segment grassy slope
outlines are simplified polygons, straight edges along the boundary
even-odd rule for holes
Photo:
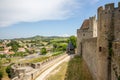
[[[69,63],[65,62],[61,64],[60,63],[60,67],[59,65],[55,70],[54,69],[46,80],[64,80],[67,68],[67,64]]]
[[[2,80],[10,80],[8,77],[7,73],[6,72],[6,67],[2,67],[2,69],[1,69],[3,73],[3,77]]]
[[[80,56],[74,56],[76,57],[69,61],[71,62],[68,63],[68,67],[65,80],[93,80],[86,65],[82,59],[83,58],[78,57]]]

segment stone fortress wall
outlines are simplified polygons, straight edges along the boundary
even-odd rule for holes
[[[91,73],[92,71],[92,75],[94,79],[94,80],[98,80],[96,79],[97,73],[97,57],[96,53],[97,49],[96,51],[97,47],[97,43],[95,42],[97,42],[97,38],[91,38],[87,39],[84,39],[83,43],[82,41],[82,46],[83,50],[82,48],[83,52],[82,50],[82,56],[84,60],[87,64],[90,71]]]
[[[114,3],[106,4],[105,7],[102,6],[98,8],[97,15],[97,21],[95,17],[95,16],[85,20],[82,25],[80,29],[77,30],[77,53],[82,56],[85,61],[87,64],[89,68],[90,72],[91,72],[94,79],[95,80],[118,80],[118,79],[120,76],[120,1],[118,4],[118,7],[114,7]]]
[[[55,60],[59,58],[62,59],[68,55],[66,54],[62,54],[60,55],[54,56],[47,59],[41,62],[33,63],[17,63],[11,66],[12,70],[11,68],[12,78],[11,80],[34,80],[43,72],[45,72],[43,71],[49,67],[49,66],[48,67],[49,63],[52,63],[52,64],[49,64],[52,65],[53,63],[54,59]]]
[[[81,49],[82,45],[82,43],[83,39],[87,39],[92,38],[97,36],[97,25],[96,27],[97,21],[95,15],[94,17],[90,17],[89,19],[84,20],[84,21],[80,29],[77,30],[77,45],[78,43],[77,48],[78,46],[77,52],[81,54],[82,54],[82,49],[81,51],[82,47]]]

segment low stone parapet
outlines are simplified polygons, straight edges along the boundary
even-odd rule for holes
[[[14,73],[18,73],[18,75],[12,79],[10,80],[33,80],[40,74],[40,70],[41,66],[42,66],[55,59],[59,58],[61,56],[67,56],[67,54],[59,54],[61,55],[54,56],[47,59],[41,62],[33,63],[23,63],[15,64],[11,66],[13,74]],[[28,69],[27,67],[31,68],[32,69]]]

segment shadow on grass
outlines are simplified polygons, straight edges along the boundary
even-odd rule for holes
[[[75,56],[75,57],[71,59],[68,63],[68,67],[66,72],[66,76],[64,80],[93,80],[87,66],[84,61],[80,56]]]

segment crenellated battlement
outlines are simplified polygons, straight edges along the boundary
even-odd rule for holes
[[[96,15],[88,18],[91,20],[96,20]]]
[[[101,6],[98,8],[98,12],[105,11],[113,10],[117,8],[120,8],[120,2],[118,3],[118,7],[113,6],[116,4],[113,3],[105,4],[105,6]]]
[[[104,8],[105,7],[101,6],[98,8],[98,12],[100,12],[104,10]]]
[[[120,9],[120,3],[119,1],[118,6]]]
[[[105,6],[105,10],[113,10],[114,8],[114,3],[109,3],[111,4],[106,4]]]

